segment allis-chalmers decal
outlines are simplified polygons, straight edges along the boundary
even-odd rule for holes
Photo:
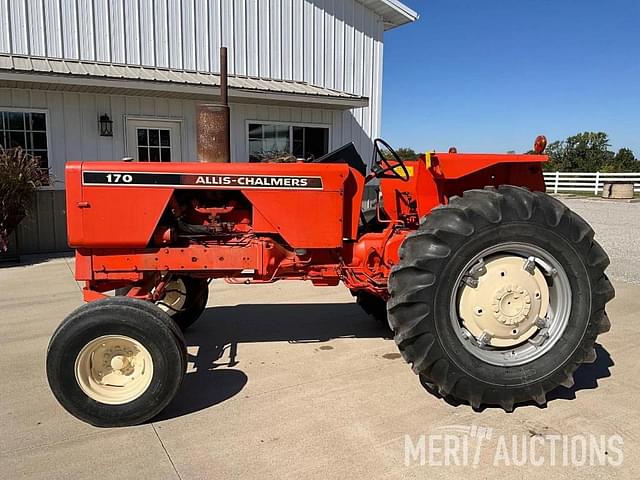
[[[321,177],[263,175],[211,175],[135,172],[102,172],[84,171],[83,176],[83,185],[118,186],[158,186],[179,188],[184,187],[195,187],[247,189],[304,189],[321,190],[323,186]]]

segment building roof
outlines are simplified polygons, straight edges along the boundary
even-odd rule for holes
[[[172,97],[209,99],[220,96],[220,76],[214,73],[116,64],[0,54],[0,86],[94,92],[98,93],[142,95],[146,94],[157,95],[161,91],[163,96]],[[231,101],[241,101],[245,103],[275,103],[320,106],[335,108],[354,108],[368,106],[368,98],[317,86],[304,82],[229,75],[229,96]]]
[[[398,0],[356,0],[381,16],[384,22],[384,27],[386,31],[415,21],[419,18],[418,14]]]

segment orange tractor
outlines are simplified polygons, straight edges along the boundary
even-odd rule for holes
[[[305,279],[318,286],[344,284],[368,312],[387,321],[402,356],[433,390],[474,406],[497,405],[509,411],[520,402],[546,403],[546,393],[560,385],[571,385],[574,371],[583,363],[594,362],[596,337],[610,328],[604,306],[615,294],[604,272],[609,262],[588,224],[559,201],[545,194],[542,170],[544,142],[540,138],[535,155],[433,153],[405,162],[383,140],[376,140],[370,172],[351,143],[315,161],[288,163],[187,163],[69,162],[66,171],[69,244],[76,249],[76,280],[84,282],[85,304],[69,315],[54,333],[47,354],[47,375],[54,395],[72,415],[97,426],[133,425],[154,417],[173,399],[185,374],[187,355],[182,331],[195,321],[206,307],[210,278],[245,284]],[[364,185],[377,178],[379,193],[375,210],[361,211]]]

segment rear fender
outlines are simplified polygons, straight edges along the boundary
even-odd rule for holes
[[[446,204],[451,197],[460,195],[467,190],[507,184],[527,188],[533,191],[545,191],[545,187],[542,164],[549,159],[545,155],[489,154],[446,154],[437,154],[426,158],[428,169],[434,180],[442,203]],[[429,213],[433,206],[423,213]]]
[[[417,211],[421,218],[437,206],[448,203],[451,197],[460,195],[467,190],[507,184],[524,187],[534,191],[545,191],[545,186],[542,165],[549,157],[542,155],[479,154],[437,153],[424,155],[415,161],[406,162],[410,175],[409,182],[404,182],[399,179],[382,179],[381,185],[386,213],[394,220],[404,213],[408,213],[405,205],[407,196],[415,200]]]

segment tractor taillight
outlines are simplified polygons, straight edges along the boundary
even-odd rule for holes
[[[546,148],[547,144],[547,140],[545,136],[543,135],[539,135],[541,136],[536,137],[534,145],[534,150],[536,154],[542,154]]]

